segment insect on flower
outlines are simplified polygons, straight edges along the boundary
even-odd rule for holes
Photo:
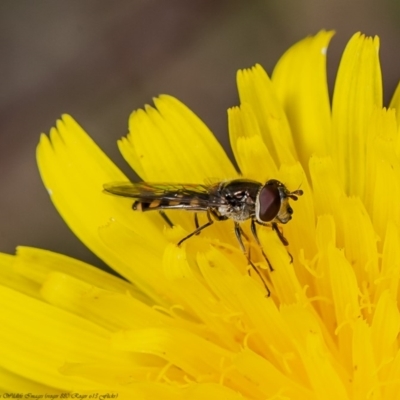
[[[234,230],[241,249],[248,259],[249,263],[260,277],[269,292],[268,288],[259,272],[252,262],[241,237],[248,239],[239,223],[251,219],[251,231],[267,262],[271,271],[273,269],[261,246],[257,233],[256,224],[272,227],[284,245],[289,245],[278,227],[278,223],[285,224],[292,218],[293,210],[290,206],[289,199],[296,200],[304,193],[300,189],[290,192],[281,181],[273,179],[269,180],[264,184],[255,181],[244,179],[236,179],[216,183],[208,185],[203,184],[151,183],[141,182],[137,183],[123,182],[104,184],[104,191],[116,195],[135,199],[132,208],[138,211],[159,211],[170,226],[174,226],[162,210],[186,210],[195,212],[195,221],[196,229],[191,233],[179,241],[178,246],[191,237],[197,234],[217,221],[221,221],[230,219],[234,221]],[[197,217],[197,212],[206,212],[208,221],[200,227]]]

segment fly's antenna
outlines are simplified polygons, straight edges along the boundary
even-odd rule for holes
[[[298,196],[302,196],[304,192],[300,189],[301,185],[301,183],[298,188],[294,191],[288,193],[287,196],[288,197],[295,201],[299,200],[298,199]]]
[[[297,190],[296,190],[292,192],[291,192],[286,196],[288,197],[295,201],[299,200],[298,199],[298,196],[302,196],[303,194],[303,190],[299,189]]]

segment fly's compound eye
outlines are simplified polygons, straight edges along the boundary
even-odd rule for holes
[[[267,183],[266,185],[262,187],[258,195],[258,218],[263,222],[268,222],[273,220],[278,214],[280,210],[281,204],[281,198],[279,189],[276,185]]]

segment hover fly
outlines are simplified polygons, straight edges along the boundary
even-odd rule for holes
[[[296,200],[304,193],[300,189],[290,192],[283,183],[274,179],[269,180],[264,184],[255,181],[244,179],[236,179],[207,185],[203,184],[151,183],[141,182],[137,183],[125,182],[104,184],[104,191],[119,196],[134,198],[133,210],[145,212],[150,211],[160,211],[169,225],[174,226],[162,210],[186,210],[195,212],[195,221],[196,229],[178,242],[178,246],[191,237],[198,234],[216,221],[221,221],[231,219],[234,223],[234,230],[241,249],[247,257],[250,264],[266,285],[259,272],[251,261],[242,239],[243,236],[247,238],[239,223],[251,219],[251,232],[260,248],[264,257],[268,263],[271,271],[273,270],[263,250],[257,233],[256,224],[271,226],[284,245],[289,245],[278,227],[278,223],[285,224],[292,218],[293,210],[290,206],[289,199]],[[205,224],[199,225],[196,212],[205,212],[208,220]]]

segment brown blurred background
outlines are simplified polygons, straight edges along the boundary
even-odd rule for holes
[[[53,250],[97,264],[101,264],[72,234],[54,209],[40,180],[35,161],[35,150],[40,132],[47,132],[61,114],[66,112],[72,114],[106,152],[128,175],[132,176],[117,150],[116,141],[126,133],[128,117],[131,111],[151,101],[152,97],[161,93],[174,95],[184,102],[204,120],[227,149],[227,108],[237,103],[235,76],[237,69],[260,63],[270,72],[281,54],[293,43],[324,28],[337,30],[328,53],[331,88],[343,47],[352,34],[359,30],[369,35],[379,35],[381,39],[381,55],[386,105],[400,77],[400,0],[118,0],[1,0],[0,5],[0,176],[0,251],[12,253],[17,245],[29,245]]]

